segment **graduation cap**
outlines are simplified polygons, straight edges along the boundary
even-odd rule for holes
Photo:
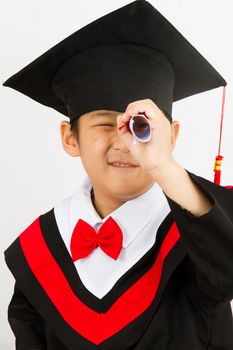
[[[107,109],[125,112],[127,105],[136,100],[147,98],[151,99],[165,114],[168,119],[172,121],[172,103],[192,95],[226,85],[226,81],[214,68],[167,19],[154,8],[148,1],[137,0],[99,18],[83,27],[54,46],[4,82],[2,86],[8,86],[26,95],[42,104],[52,108],[69,117],[71,122],[83,114],[96,109]],[[216,157],[215,172],[215,182],[220,183],[220,175],[221,159]]]

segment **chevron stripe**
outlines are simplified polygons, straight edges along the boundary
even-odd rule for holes
[[[156,296],[162,273],[164,261],[177,242],[180,238],[180,234],[174,221],[169,231],[163,241],[155,261],[151,268],[127,290],[119,297],[105,313],[99,313],[93,310],[83,303],[76,295],[71,288],[65,276],[47,246],[42,233],[38,217],[35,221],[22,232],[19,237],[21,249],[30,268],[36,278],[58,311],[61,316],[75,331],[88,340],[97,345],[121,330],[146,310],[150,305]]]

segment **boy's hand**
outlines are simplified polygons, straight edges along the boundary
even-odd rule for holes
[[[152,100],[148,99],[139,100],[129,104],[124,114],[117,116],[117,122],[118,132],[134,157],[142,167],[146,169],[154,180],[157,182],[167,196],[182,207],[190,212],[195,216],[200,216],[207,213],[212,209],[213,205],[207,196],[192,179],[186,170],[175,161],[172,155],[173,145],[171,128],[171,124]],[[127,123],[130,119],[132,115],[138,114],[140,112],[144,112],[148,118],[152,129],[152,137],[150,141],[145,143],[141,142],[133,143],[133,136],[129,131],[127,127]],[[118,128],[124,125],[120,131]]]
[[[118,116],[117,119],[117,126],[119,135],[121,136],[124,142],[128,147],[131,153],[140,165],[150,173],[153,173],[162,166],[166,164],[174,161],[172,154],[173,147],[172,142],[171,124],[161,111],[152,100],[148,99],[142,99],[129,104],[126,109],[125,113]],[[140,113],[144,111],[150,123],[152,131],[152,139],[148,142],[137,142],[135,145],[133,136],[127,126],[128,122],[132,116]]]

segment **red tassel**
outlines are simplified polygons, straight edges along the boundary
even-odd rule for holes
[[[221,168],[223,156],[219,155],[217,155],[215,159],[214,172],[215,172],[214,177],[214,183],[220,185],[221,177]]]
[[[214,171],[215,172],[214,177],[214,183],[220,185],[221,179],[221,168],[223,157],[224,156],[220,155],[221,141],[222,136],[223,120],[224,113],[225,99],[226,88],[224,85],[223,89],[222,102],[221,117],[220,132],[219,143],[218,154],[215,158]]]

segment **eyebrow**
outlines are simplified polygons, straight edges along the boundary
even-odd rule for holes
[[[114,115],[115,117],[116,113],[117,112],[109,111],[98,111],[100,112],[96,112],[91,115],[92,117],[97,116],[99,115],[104,116]]]

